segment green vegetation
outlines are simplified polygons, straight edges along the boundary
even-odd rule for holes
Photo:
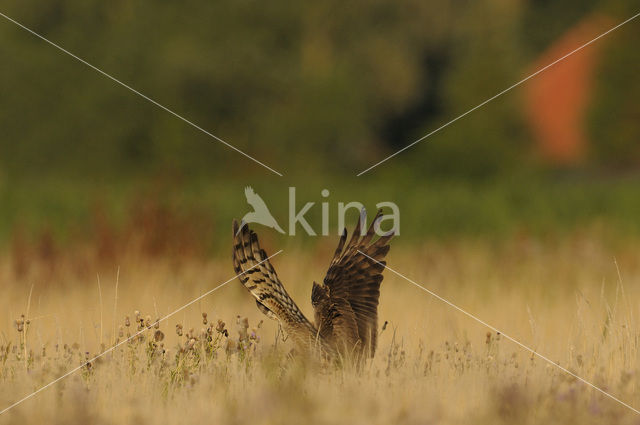
[[[166,232],[187,227],[207,246],[227,252],[231,220],[251,210],[245,199],[243,190],[246,185],[252,185],[284,228],[288,228],[289,206],[288,184],[296,187],[296,213],[308,202],[316,203],[305,216],[319,234],[322,221],[321,202],[329,203],[330,234],[337,234],[338,202],[360,201],[372,212],[380,201],[394,201],[400,209],[401,241],[417,242],[425,238],[480,237],[499,239],[516,234],[540,237],[551,234],[559,236],[571,234],[586,228],[594,228],[611,237],[640,235],[640,200],[637,189],[640,183],[637,178],[604,178],[570,174],[562,177],[526,177],[470,183],[466,181],[434,180],[415,181],[398,175],[393,179],[367,179],[364,185],[359,179],[296,182],[285,178],[282,186],[265,183],[253,184],[251,179],[226,180],[224,184],[206,179],[180,183],[178,179],[119,183],[64,181],[49,180],[37,182],[29,181],[0,189],[0,202],[7,207],[0,209],[0,237],[3,244],[12,239],[12,229],[37,238],[45,232],[64,239],[91,240],[96,238],[100,227],[106,225],[115,233],[146,231],[150,225],[170,227]],[[306,244],[310,239],[299,225],[295,240]],[[352,208],[346,222],[355,221],[357,214]],[[331,192],[327,198],[321,197],[321,191],[326,188]]]
[[[454,0],[351,3],[348,8],[341,2],[306,3],[279,1],[259,5],[249,2],[170,3],[81,0],[49,0],[37,6],[13,0],[6,2],[3,12],[284,173],[353,174],[521,79],[531,62],[562,33],[591,13],[607,13],[617,22],[636,12],[632,1],[459,2]],[[5,60],[0,72],[3,89],[0,101],[0,173],[16,177],[33,175],[45,178],[57,174],[107,179],[123,175],[153,174],[166,169],[178,170],[184,175],[212,175],[212,167],[231,174],[244,161],[237,154],[4,19],[0,25],[0,53]],[[519,92],[514,91],[386,165],[396,169],[409,166],[429,175],[477,177],[512,171],[532,162],[530,137],[522,119]],[[638,25],[632,23],[602,43],[613,46],[598,74],[599,85],[588,127],[594,143],[616,149],[598,149],[588,162],[597,165],[615,164],[634,153],[632,165],[637,165],[637,98],[638,82],[633,73]],[[248,162],[244,167],[254,171],[259,167]]]
[[[195,220],[194,225],[226,233],[230,220],[246,210],[241,188],[254,185],[280,220],[287,222],[287,186],[297,186],[299,199],[321,202],[320,189],[331,190],[330,202],[359,200],[369,207],[382,200],[394,201],[401,207],[404,237],[469,235],[474,236],[571,230],[603,222],[607,231],[638,232],[637,177],[625,178],[638,164],[637,82],[631,65],[638,55],[633,47],[640,25],[630,24],[607,40],[608,49],[599,71],[587,128],[593,147],[586,162],[573,170],[548,171],[537,159],[522,114],[520,92],[516,89],[360,178],[355,174],[523,77],[530,62],[567,29],[591,13],[605,13],[617,20],[632,15],[633,2],[485,2],[462,4],[453,0],[384,2],[301,4],[289,2],[262,4],[230,2],[176,4],[53,0],[36,7],[10,0],[2,11],[285,174],[284,179],[276,176],[3,19],[0,23],[2,96],[0,102],[0,247],[18,233],[37,236],[44,232],[62,238],[93,235],[96,214],[117,228],[126,227],[137,206],[152,199],[177,215]],[[308,217],[318,222],[319,212],[312,210]]]

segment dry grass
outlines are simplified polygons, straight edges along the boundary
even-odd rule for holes
[[[377,357],[361,372],[306,363],[288,356],[291,342],[278,339],[276,325],[262,316],[236,280],[157,326],[154,321],[234,275],[228,258],[173,261],[169,255],[123,255],[113,264],[97,261],[90,250],[81,255],[50,254],[16,258],[27,248],[0,257],[0,313],[0,409],[60,375],[142,327],[146,333],[1,416],[0,423],[133,423],[137,424],[216,423],[470,423],[541,423],[639,423],[639,416],[574,379],[388,272],[384,281],[380,309],[381,322],[389,321],[381,335]],[[398,242],[389,257],[390,266],[638,408],[638,302],[640,291],[640,254],[633,242],[611,244],[593,235],[552,241],[515,240],[498,244],[468,241],[410,247]],[[287,248],[274,262],[279,274],[306,314],[310,314],[310,283],[323,277],[331,246],[323,246],[314,253]],[[248,326],[236,317],[248,317]]]

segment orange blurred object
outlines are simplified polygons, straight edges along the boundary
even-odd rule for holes
[[[602,45],[601,41],[597,41],[572,55],[535,77],[526,86],[526,97],[525,112],[532,129],[539,151],[544,159],[558,165],[569,165],[579,163],[585,157],[588,141],[584,128],[584,116],[592,88],[594,71]],[[551,63],[601,34],[611,25],[611,19],[601,15],[593,15],[578,23],[542,53],[532,66],[533,72]]]

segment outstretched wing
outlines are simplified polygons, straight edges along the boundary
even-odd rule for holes
[[[255,192],[251,186],[247,186],[245,189],[245,196],[248,204],[252,206],[255,211],[266,209],[266,205],[261,197]]]
[[[251,186],[246,186],[244,191],[246,196],[247,200],[251,199],[256,195],[255,192]]]
[[[373,357],[377,341],[377,311],[380,293],[379,288],[383,279],[384,259],[390,249],[389,242],[395,233],[389,232],[372,242],[376,229],[383,213],[379,210],[367,232],[362,235],[361,222],[367,217],[364,208],[351,238],[346,246],[347,230],[344,230],[323,283],[329,288],[330,300],[338,309],[342,308],[346,316],[353,314],[357,325],[359,343],[367,355]],[[349,307],[353,313],[348,312]]]
[[[246,224],[239,230],[237,221],[233,220],[234,245],[233,250],[233,262],[235,271],[238,275],[238,278],[245,288],[255,297],[259,309],[269,317],[279,320],[287,332],[291,334],[297,341],[315,339],[315,328],[306,318],[289,295],[280,281],[264,250],[260,247],[257,236]]]

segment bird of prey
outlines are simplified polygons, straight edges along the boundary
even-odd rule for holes
[[[260,247],[257,235],[246,226],[238,228],[237,220],[233,222],[234,245],[233,250],[233,264],[240,281],[247,290],[255,297],[258,308],[269,317],[278,321],[300,350],[307,353],[314,352],[330,357],[338,356],[353,359],[365,359],[375,354],[377,335],[377,310],[385,263],[384,259],[390,248],[389,241],[394,235],[393,230],[374,240],[375,229],[379,227],[382,214],[380,210],[365,234],[363,229],[366,218],[364,209],[348,243],[346,227],[343,232],[322,284],[313,282],[311,299],[315,317],[314,324],[307,319],[285,289],[268,258],[267,253]]]
[[[245,194],[248,204],[253,207],[254,211],[247,213],[241,220],[240,228],[242,228],[248,223],[257,223],[274,229],[281,233],[285,233],[283,229],[278,224],[270,212],[263,199],[254,191],[252,187],[248,186],[245,189]]]

